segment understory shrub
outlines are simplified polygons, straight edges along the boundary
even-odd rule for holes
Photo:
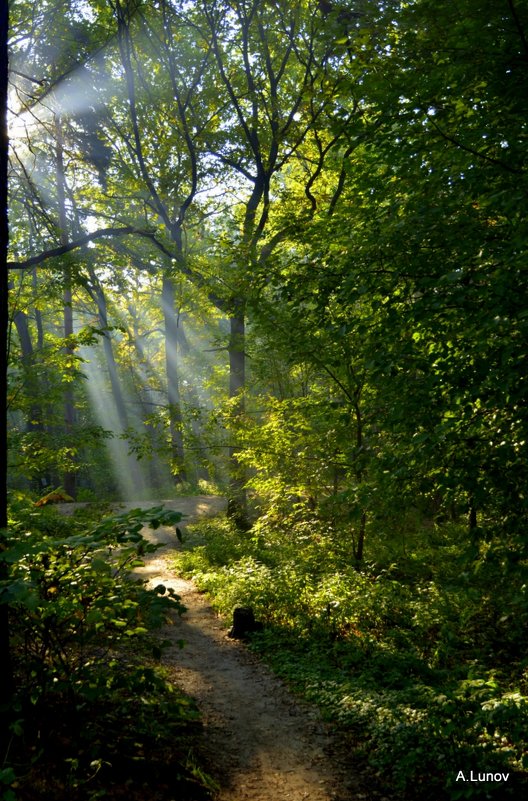
[[[226,520],[217,520],[193,526],[183,550],[176,558],[178,568],[210,594],[213,604],[227,616],[235,605],[249,605],[265,626],[263,633],[253,635],[252,645],[271,663],[274,669],[321,709],[363,753],[375,776],[399,797],[427,801],[517,798],[528,785],[528,731],[527,666],[520,656],[519,642],[504,635],[499,610],[508,615],[508,598],[516,598],[520,614],[525,613],[523,585],[503,574],[495,561],[472,562],[453,546],[459,531],[452,525],[442,534],[434,530],[435,547],[429,545],[427,532],[398,562],[366,563],[359,569],[332,540],[332,532],[323,528],[292,527],[287,538],[284,529],[265,531],[259,523],[251,533],[239,533]],[[456,781],[460,771],[510,774],[506,783]],[[435,546],[439,536],[446,540],[441,551]],[[499,637],[502,650],[493,650]]]
[[[3,799],[73,801],[111,796],[143,769],[141,784],[156,775],[167,790],[148,797],[162,801],[175,795],[194,800],[208,795],[203,780],[194,777],[190,755],[199,720],[195,705],[169,683],[156,663],[165,644],[155,632],[173,613],[180,614],[185,608],[173,590],[160,585],[151,590],[133,571],[143,565],[143,556],[157,548],[142,535],[142,527],[177,526],[182,514],[158,508],[108,515],[95,523],[84,514],[65,517],[53,510],[18,505],[11,508],[8,547],[1,555],[9,576],[0,584],[0,601],[9,604],[15,691],[10,711],[11,735],[6,745]],[[133,800],[135,791],[130,789],[128,796]]]

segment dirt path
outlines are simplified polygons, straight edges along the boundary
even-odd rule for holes
[[[163,528],[149,534],[149,538],[164,543],[165,547],[150,556],[141,572],[151,585],[162,583],[173,588],[181,597],[188,611],[162,634],[175,643],[167,652],[164,660],[173,675],[173,680],[198,701],[204,720],[204,756],[210,772],[221,786],[217,801],[359,801],[373,797],[356,779],[350,777],[351,767],[341,745],[334,741],[315,710],[300,704],[280,681],[240,643],[226,638],[227,629],[191,582],[177,577],[167,564],[167,556],[177,544],[173,530]],[[220,511],[224,505],[222,499],[199,496],[169,502],[164,505],[190,515],[185,522]],[[187,643],[182,650],[177,643],[182,639]]]

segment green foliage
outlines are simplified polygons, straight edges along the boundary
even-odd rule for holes
[[[1,602],[10,604],[13,658],[17,688],[12,705],[13,735],[9,759],[18,778],[15,784],[24,788],[26,780],[18,776],[28,770],[28,780],[39,790],[35,797],[96,798],[104,785],[121,782],[123,771],[137,771],[142,765],[147,774],[165,770],[163,760],[176,771],[172,783],[193,786],[192,772],[185,767],[186,755],[199,718],[193,703],[169,684],[152,661],[158,659],[165,644],[153,633],[174,613],[180,614],[185,610],[175,592],[161,585],[149,591],[132,571],[143,564],[143,556],[159,547],[143,538],[142,527],[176,526],[182,515],[159,507],[106,516],[96,523],[86,513],[67,517],[50,508],[37,509],[20,500],[12,505],[8,545],[1,558],[10,573],[0,586]],[[200,797],[200,782],[196,782],[196,798]]]
[[[479,564],[459,550],[460,527],[452,525],[408,534],[410,552],[384,564],[371,562],[359,570],[348,561],[345,552],[335,547],[335,535],[290,522],[290,530],[259,521],[249,535],[242,535],[227,522],[219,520],[194,525],[181,553],[176,558],[178,567],[208,592],[219,610],[229,617],[233,606],[249,604],[266,627],[252,638],[253,646],[306,697],[315,702],[365,756],[377,778],[410,799],[517,798],[528,781],[526,770],[528,701],[521,631],[527,622],[528,606],[523,579],[483,550]],[[455,780],[460,769],[479,771],[511,773],[509,784],[463,787]],[[515,611],[508,615],[510,598],[517,598]]]
[[[178,598],[172,591],[160,586],[153,591],[146,591],[141,581],[131,581],[130,571],[142,564],[141,556],[156,548],[142,538],[141,529],[145,522],[155,528],[161,525],[173,525],[182,518],[179,513],[163,511],[160,507],[145,513],[138,509],[126,514],[110,516],[89,529],[72,518],[63,521],[56,513],[35,511],[25,514],[23,520],[13,521],[12,538],[1,558],[10,565],[10,575],[2,587],[2,602],[9,604],[21,646],[19,670],[23,672],[25,688],[35,702],[53,686],[76,693],[76,687],[86,688],[99,660],[110,658],[113,652],[132,639],[146,640],[149,630],[160,626],[171,608],[182,611]]]
[[[14,327],[12,354],[12,472],[39,481],[45,468],[84,469],[95,427],[83,399],[83,421],[71,436],[60,417],[64,392],[75,381],[78,408],[82,358],[78,346],[100,336],[107,353],[90,375],[103,374],[94,407],[121,407],[118,426],[135,456],[148,457],[149,480],[159,489],[168,483],[171,462],[194,484],[208,470],[213,480],[224,481],[228,451],[236,448],[238,468],[247,469],[262,512],[289,518],[289,497],[322,504],[347,533],[359,559],[373,519],[411,506],[434,515],[467,516],[473,538],[503,539],[520,554],[526,546],[526,383],[524,373],[526,219],[522,212],[525,193],[525,12],[515,6],[477,0],[439,9],[434,3],[362,2],[360,11],[305,0],[292,4],[201,3],[165,3],[118,18],[100,3],[88,3],[85,20],[78,10],[46,4],[25,45],[12,47],[18,98],[40,95],[27,76],[45,74],[50,83],[80,34],[84,56],[116,27],[128,48],[110,49],[97,69],[90,59],[67,74],[59,94],[69,190],[68,236],[80,235],[84,218],[101,225],[127,221],[157,237],[108,243],[46,261],[39,273],[16,279],[11,296]],[[27,168],[23,142],[14,137],[12,239],[14,253],[32,253],[53,246],[57,237],[56,139],[38,102],[31,100],[33,165]],[[225,319],[234,309],[251,323],[232,352],[249,355],[245,417],[237,398],[226,402],[228,365],[221,352],[230,343]],[[86,326],[72,338],[60,337],[65,269],[72,284],[75,312]],[[14,25],[23,31],[27,20],[24,3],[15,4]],[[171,284],[170,309],[159,293]],[[93,313],[106,320],[94,328]]]

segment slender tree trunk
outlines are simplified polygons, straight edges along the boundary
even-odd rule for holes
[[[244,396],[245,382],[245,326],[244,303],[240,300],[237,304],[237,315],[230,318],[229,364],[230,368],[229,377],[229,396],[236,399],[235,413],[238,418],[242,418],[245,411],[245,400]],[[237,456],[238,448],[232,444],[229,449],[230,473],[227,514],[242,528],[248,528],[247,501],[245,489],[245,478],[243,466],[239,462]]]
[[[202,423],[192,415],[189,423],[193,441],[195,446],[199,448],[194,460],[195,479],[209,480],[211,477],[209,469],[209,459],[208,452],[203,435]],[[179,353],[183,355],[190,353],[191,347],[187,338],[185,327],[185,316],[180,315],[180,324],[178,330],[178,339]],[[193,384],[189,384],[186,389],[190,405],[198,411],[201,407],[201,402],[196,389]],[[187,473],[190,471],[187,465]]]
[[[43,417],[42,408],[38,400],[41,396],[41,390],[37,378],[34,374],[32,367],[34,356],[34,350],[28,324],[28,319],[26,313],[20,310],[15,313],[13,321],[16,327],[21,349],[22,357],[22,367],[24,375],[25,390],[31,400],[28,418],[26,422],[26,431],[43,430]]]
[[[56,113],[55,118],[56,148],[56,176],[60,245],[68,246],[68,228],[65,201],[65,181],[62,128],[60,117]],[[64,338],[74,335],[72,293],[71,271],[68,265],[64,269],[63,314]],[[75,411],[73,385],[69,382],[64,391],[64,417],[66,437],[67,441],[73,441],[75,418]],[[65,492],[73,498],[76,498],[76,476],[74,470],[66,470],[63,476],[63,485]],[[66,354],[71,355],[73,351],[67,347]]]
[[[470,534],[475,534],[477,529],[477,511],[474,499],[472,496],[470,500],[468,516],[468,526]]]
[[[110,336],[106,335],[103,338],[103,349],[110,380],[112,395],[117,415],[119,430],[121,434],[128,426],[129,422],[124,399],[118,374],[112,343]]]
[[[68,441],[73,441],[75,418],[75,412],[73,386],[68,384],[64,393],[64,416],[66,437]],[[73,336],[72,292],[71,287],[71,278],[69,269],[66,269],[65,274],[64,303],[64,337]],[[65,492],[70,496],[75,499],[76,495],[76,475],[74,471],[70,470],[66,470],[63,476],[63,484]],[[70,355],[73,351],[68,348],[67,351]]]
[[[39,351],[44,347],[44,328],[42,318],[42,313],[40,309],[35,307],[33,310],[37,333],[36,346]],[[32,285],[36,295],[38,289],[37,270],[33,268],[32,275]]]
[[[19,310],[14,315],[13,321],[16,327],[21,349],[22,357],[21,363],[24,377],[25,392],[30,400],[29,410],[26,422],[26,432],[45,432],[43,409],[39,399],[43,397],[43,389],[33,367],[34,359],[34,349],[28,324],[28,318],[25,312]],[[34,489],[41,494],[44,487],[50,484],[52,477],[48,474],[34,480]]]
[[[359,530],[358,535],[357,543],[355,551],[355,558],[357,562],[361,562],[363,559],[367,517],[366,511],[362,511]]]
[[[357,458],[361,461],[363,457],[362,451],[364,446],[363,417],[361,407],[361,386],[357,386],[353,392],[354,402],[354,408],[356,419],[356,442]],[[362,508],[357,543],[354,554],[357,564],[363,560],[367,518],[367,510]],[[364,470],[360,463],[356,471],[356,479],[359,486],[364,482]]]
[[[149,419],[156,405],[156,395],[151,386],[151,380],[154,374],[147,358],[144,337],[141,333],[137,311],[133,305],[129,302],[128,310],[132,325],[129,333],[135,348],[137,356],[136,363],[136,387],[139,381],[139,387],[136,391],[144,427],[144,433],[148,440],[151,450],[147,463],[148,477],[146,477],[149,489],[154,490],[161,489],[167,479],[167,470],[160,463],[157,453],[157,425],[154,431],[152,425],[145,422]]]
[[[7,98],[8,88],[8,3],[1,3],[0,8],[0,283],[0,479],[0,552],[6,549],[5,531],[7,526],[7,355],[8,333],[8,287],[7,268],[8,222],[7,212],[8,200],[7,182],[8,170]],[[9,628],[9,612],[7,604],[0,604],[0,709],[5,709],[11,697],[13,688]],[[8,735],[8,722],[7,713],[2,713],[0,724],[0,745],[5,746]],[[7,578],[8,571],[6,563],[0,562],[0,580]]]
[[[245,413],[245,384],[246,380],[245,359],[245,338],[246,304],[244,297],[233,298],[234,313],[230,319],[229,358],[230,371],[229,384],[229,397],[237,400],[234,410],[240,421]],[[247,257],[246,272],[250,271],[255,258],[256,244],[260,235],[264,229],[267,217],[267,204],[265,204],[257,227],[256,222],[257,211],[263,198],[267,198],[266,189],[266,180],[260,157],[257,157],[257,177],[250,197],[246,204],[242,229],[244,246]],[[249,529],[245,470],[238,460],[238,448],[234,445],[229,448],[229,466],[230,478],[229,482],[227,514],[242,529]]]
[[[184,451],[179,376],[178,353],[178,318],[176,313],[175,294],[175,287],[172,278],[165,275],[163,279],[162,292],[162,303],[165,331],[165,358],[169,416],[169,425],[172,468],[176,484],[183,483],[186,479],[184,460]]]
[[[123,430],[127,428],[128,424],[128,417],[117,369],[112,343],[109,333],[105,330],[103,338],[103,348],[109,375],[113,398],[116,409],[119,426]],[[103,289],[97,280],[94,274],[91,275],[97,305],[99,324],[102,329],[108,329],[108,317],[106,299]]]

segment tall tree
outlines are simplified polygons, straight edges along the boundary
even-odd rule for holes
[[[179,324],[176,304],[174,279],[169,275],[163,275],[161,299],[164,320],[165,340],[165,367],[167,386],[167,399],[169,415],[169,431],[172,460],[172,470],[176,483],[181,483],[186,480],[185,455],[183,435],[183,425],[181,405],[179,366],[179,339],[178,332]]]
[[[171,444],[174,473],[177,483],[185,478],[183,442],[178,363],[177,313],[175,305],[174,275],[179,273],[190,274],[185,252],[184,225],[198,190],[198,152],[196,107],[200,105],[199,91],[208,55],[192,47],[190,40],[180,35],[180,5],[163,1],[157,10],[147,14],[141,3],[116,1],[113,6],[116,17],[119,51],[126,85],[127,105],[131,134],[124,133],[130,164],[149,196],[145,210],[158,227],[161,221],[170,240],[170,254],[173,258],[172,266],[164,269],[161,301],[165,324],[166,371]],[[164,68],[162,72],[158,68],[153,76],[145,69],[153,59]],[[149,134],[158,140],[158,148],[154,153],[147,138]],[[152,105],[154,97],[161,99],[155,112]],[[118,133],[123,134],[121,123],[117,123]]]
[[[64,160],[64,149],[62,121],[59,113],[54,113],[55,131],[55,162],[58,227],[60,244],[67,248],[69,243],[68,222],[66,211],[66,178]],[[63,333],[66,341],[71,340],[74,334],[73,313],[73,300],[71,267],[67,256],[64,271],[63,310]],[[64,390],[64,420],[66,437],[72,441],[74,435],[75,415],[75,405],[73,387],[69,381]],[[76,499],[76,476],[73,470],[69,469],[64,473],[63,480],[64,490],[69,497]],[[66,345],[66,353],[69,359],[73,358],[73,350],[71,345]]]
[[[266,280],[267,263],[274,249],[295,227],[307,222],[317,210],[317,201],[312,190],[331,149],[337,147],[344,131],[343,121],[349,117],[349,110],[333,128],[324,124],[335,112],[342,79],[342,59],[322,36],[323,23],[315,4],[303,2],[263,4],[256,0],[225,3],[206,0],[201,6],[207,27],[207,37],[214,55],[213,84],[222,88],[222,102],[215,131],[204,131],[208,149],[222,167],[228,181],[239,188],[231,212],[231,227],[230,253],[222,256],[235,266],[223,279],[231,291],[226,300],[230,315],[229,357],[230,361],[230,394],[241,417],[244,411],[246,303]],[[244,476],[237,464],[237,448],[234,444],[230,454],[234,469],[230,490],[229,511],[243,519],[245,515]],[[302,193],[294,224],[280,213],[285,185],[290,174],[296,174]]]
[[[0,8],[0,277],[0,442],[0,557],[6,546],[7,512],[7,402],[8,284],[7,255],[8,247],[8,141],[7,114],[8,84],[8,49],[9,19],[8,4],[4,3]],[[0,603],[0,651],[2,655],[0,662],[0,688],[1,728],[0,737],[3,745],[7,734],[5,710],[12,691],[12,673],[10,657],[9,614],[7,603]],[[6,563],[0,560],[0,579],[6,576]]]
[[[385,208],[369,250],[370,268],[384,294],[385,330],[393,333],[378,361],[387,407],[385,425],[397,434],[393,462],[405,463],[422,488],[431,496],[466,510],[473,536],[496,526],[518,532],[526,518],[526,463],[522,453],[527,428],[525,376],[521,375],[526,329],[525,313],[527,286],[522,264],[526,256],[527,226],[523,210],[527,189],[526,119],[522,103],[528,80],[527,9],[513,2],[499,3],[480,0],[441,9],[428,1],[399,8],[397,28],[390,24],[391,9],[384,18],[385,47],[380,50],[377,82],[372,73],[364,86],[383,119],[375,148],[382,182],[374,192]]]
[[[472,539],[499,533],[506,551],[522,549],[526,517],[526,381],[522,371],[526,326],[526,278],[522,265],[526,257],[526,120],[522,104],[527,78],[526,11],[514,3],[494,4],[484,0],[440,9],[433,3],[372,5],[372,43],[365,42],[361,85],[365,113],[349,123],[348,136],[360,143],[344,162],[347,182],[329,220],[316,221],[303,238],[311,242],[309,252],[298,242],[296,273],[284,269],[275,289],[295,305],[312,292],[304,311],[321,343],[331,335],[336,358],[342,338],[350,338],[363,366],[369,419],[373,420],[370,465],[378,489],[378,510],[382,495],[393,504],[417,505],[431,514],[466,514]]]
[[[143,209],[156,228],[164,228],[174,265],[164,276],[165,313],[172,315],[173,275],[181,272],[208,291],[210,297],[231,319],[228,345],[230,368],[229,391],[241,417],[244,408],[246,302],[249,294],[263,279],[266,259],[283,237],[278,215],[270,226],[271,206],[280,207],[281,184],[278,177],[294,167],[303,185],[307,217],[314,213],[317,201],[311,191],[330,149],[338,144],[349,112],[340,107],[340,123],[318,135],[317,129],[323,119],[328,124],[337,108],[335,97],[341,82],[340,67],[344,57],[321,34],[325,24],[314,2],[263,4],[256,2],[205,2],[194,8],[185,3],[161,3],[157,9],[120,1],[115,3],[119,48],[128,101],[125,113],[114,115],[114,128],[125,145],[128,163],[148,199]],[[210,279],[190,263],[184,245],[188,223],[206,210],[227,223],[215,225],[218,246],[210,253],[225,269],[214,269]],[[166,318],[168,387],[172,388],[173,432],[179,431],[176,346],[170,340],[174,325]],[[243,485],[234,442],[231,448],[232,473],[230,511],[244,510]],[[232,202],[221,202],[222,184]],[[150,146],[155,137],[157,148]]]

